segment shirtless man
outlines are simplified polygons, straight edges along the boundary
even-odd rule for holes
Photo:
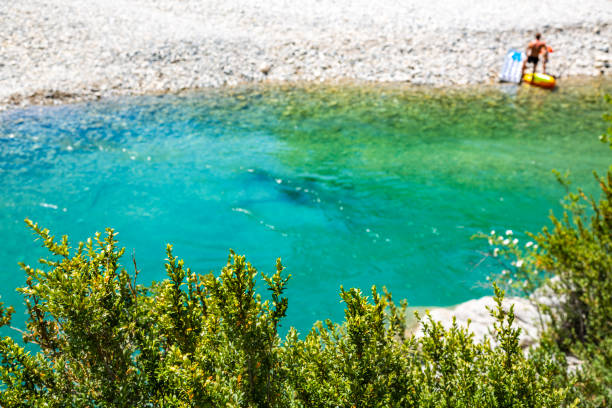
[[[527,63],[533,63],[533,74],[535,74],[536,70],[539,60],[539,56],[542,55],[544,60],[542,61],[543,67],[543,73],[546,73],[546,63],[548,59],[548,47],[544,41],[540,41],[541,35],[540,33],[536,33],[535,37],[535,41],[530,42],[527,47],[526,52],[528,57],[526,61],[525,60],[522,67],[521,78],[521,82],[525,71]]]

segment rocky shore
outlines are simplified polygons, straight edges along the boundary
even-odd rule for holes
[[[268,81],[394,81],[440,86],[496,82],[505,52],[510,48],[523,48],[537,29],[554,49],[548,71],[561,77],[580,75],[606,75],[611,73],[612,3],[606,0],[586,0],[579,5],[571,0],[540,1],[535,12],[533,2],[526,0],[507,2],[480,0],[430,0],[426,2],[385,0],[374,3],[362,0],[304,1],[269,0],[265,2],[229,0],[13,0],[0,3],[0,109],[34,103],[52,103],[127,94],[158,93]]]

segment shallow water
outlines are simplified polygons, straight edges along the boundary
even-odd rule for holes
[[[546,223],[550,208],[558,211],[563,192],[550,170],[571,171],[574,183],[596,192],[591,170],[604,171],[610,161],[609,151],[596,140],[604,130],[602,94],[612,88],[609,81],[568,85],[555,92],[509,86],[448,91],[390,86],[275,86],[209,91],[179,96],[135,97],[56,107],[36,107],[0,114],[0,259],[3,301],[18,305],[22,302],[13,289],[25,281],[16,262],[34,263],[44,252],[22,222],[28,216],[58,235],[69,234],[73,244],[110,225],[120,232],[120,243],[137,256],[141,284],[164,278],[165,243],[174,243],[175,252],[196,272],[218,271],[226,260],[229,247],[244,255],[259,269],[271,273],[279,256],[292,276],[289,292],[289,314],[285,323],[306,331],[316,319],[342,319],[338,293],[340,285],[368,290],[371,285],[386,285],[397,299],[406,298],[411,305],[450,305],[491,292],[481,283],[496,265],[480,262],[487,243],[469,239],[473,234],[493,229],[536,230]],[[123,261],[130,268],[129,255]]]

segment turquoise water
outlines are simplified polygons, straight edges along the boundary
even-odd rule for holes
[[[610,82],[568,85],[555,92],[509,86],[448,91],[388,86],[275,86],[209,91],[178,96],[133,97],[55,107],[37,107],[0,113],[0,275],[3,301],[19,306],[22,302],[13,289],[25,280],[16,262],[34,263],[44,253],[22,221],[27,216],[59,235],[68,234],[74,243],[110,226],[116,229],[127,254],[135,252],[142,284],[164,278],[165,243],[174,243],[175,251],[196,272],[218,271],[225,262],[229,247],[244,255],[259,269],[271,273],[279,256],[291,274],[287,324],[306,331],[316,319],[342,319],[342,306],[337,295],[340,285],[368,290],[371,285],[386,285],[396,298],[406,298],[411,305],[449,305],[489,293],[481,283],[495,265],[480,262],[486,243],[469,239],[473,234],[494,229],[539,230],[564,193],[550,169],[571,170],[574,182],[596,192],[591,170],[603,171],[610,162],[609,151],[596,140],[604,129],[602,92],[610,90]],[[22,305],[16,323],[23,322]],[[129,268],[132,262],[128,255],[123,262]]]

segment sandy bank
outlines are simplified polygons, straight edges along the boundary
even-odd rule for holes
[[[398,81],[419,84],[446,85],[495,82],[504,56],[510,47],[523,47],[535,30],[540,30],[554,49],[548,71],[563,77],[578,75],[605,75],[611,73],[612,2],[605,0],[584,0],[580,5],[570,0],[540,1],[537,11],[529,0],[506,2],[483,0],[378,1],[342,0],[331,2],[311,0],[297,2],[270,0],[265,2],[204,0],[15,0],[0,2],[0,109],[12,105],[95,98],[110,95],[150,93],[263,81],[309,81],[349,79],[372,81]]]

